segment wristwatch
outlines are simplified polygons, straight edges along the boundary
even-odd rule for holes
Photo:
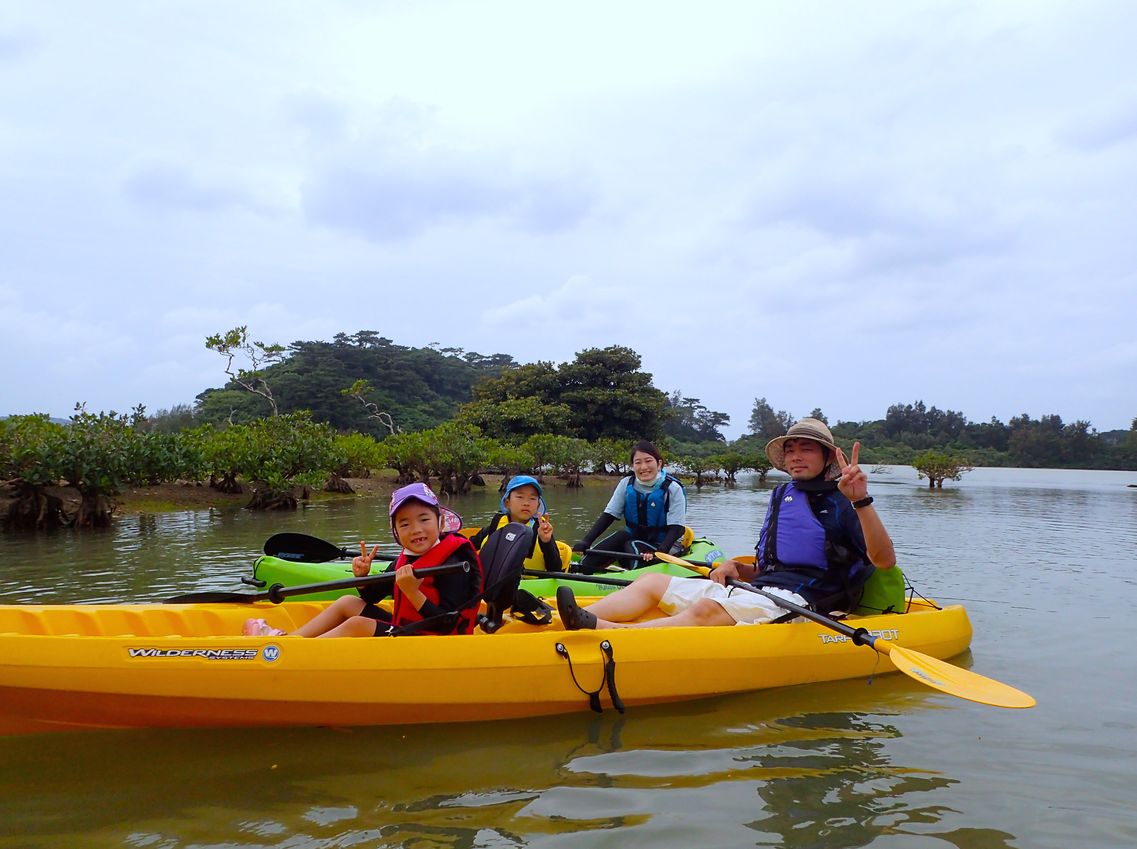
[[[874,500],[872,496],[865,496],[867,497],[851,502],[853,508],[858,510],[872,504]]]

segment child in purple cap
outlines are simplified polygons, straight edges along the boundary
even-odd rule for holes
[[[398,558],[387,569],[395,574],[394,587],[366,586],[358,589],[359,596],[342,596],[291,634],[304,637],[379,636],[398,631],[435,634],[473,633],[482,591],[482,571],[477,551],[466,538],[455,532],[461,525],[461,518],[442,505],[426,483],[413,483],[392,493],[389,510],[392,535],[403,548]],[[468,571],[420,578],[415,575],[412,567],[432,567],[466,561],[474,567]],[[360,555],[352,560],[352,573],[360,578],[368,575],[379,546],[374,546],[369,552],[365,541],[360,541]],[[245,623],[244,634],[258,636],[283,636],[286,632],[268,626],[263,619],[250,619]],[[392,612],[388,613],[376,604],[390,594],[393,598]]]

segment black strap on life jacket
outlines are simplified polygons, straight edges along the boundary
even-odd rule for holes
[[[773,490],[769,509],[770,515],[766,540],[766,559],[771,564],[777,564],[777,535],[778,521],[782,499],[787,484],[781,484]],[[762,568],[763,564],[759,561],[758,566]]]
[[[473,536],[469,540],[475,548],[480,550],[483,544],[493,531],[500,519],[504,518],[505,514],[499,512],[494,514],[490,521]]]
[[[522,588],[518,588],[510,611],[513,618],[534,626],[542,626],[550,624],[552,620],[553,609],[548,603]]]

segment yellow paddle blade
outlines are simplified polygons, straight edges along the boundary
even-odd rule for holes
[[[905,647],[877,639],[870,646],[880,653],[887,655],[899,671],[926,685],[961,698],[989,705],[1007,708],[1030,708],[1037,703],[1032,696],[1010,686]],[[841,623],[812,611],[795,608],[801,615],[840,633],[848,633],[848,626],[843,631]],[[684,566],[705,576],[709,574],[710,570],[661,552],[656,552],[656,557],[668,563]],[[777,598],[769,596],[777,603]]]
[[[652,552],[656,558],[664,562],[680,566],[685,567],[704,576],[708,576],[711,570],[707,567],[698,565],[660,551]]]
[[[1029,694],[1002,683],[902,646],[878,640],[873,647],[883,654],[887,654],[899,671],[926,685],[954,696],[981,703],[1006,708],[1029,708],[1036,705],[1036,700]]]

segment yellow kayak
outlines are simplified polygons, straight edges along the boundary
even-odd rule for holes
[[[506,719],[611,707],[618,702],[628,707],[895,672],[893,660],[813,622],[755,626],[564,631],[557,621],[544,627],[509,621],[493,635],[321,639],[237,636],[247,616],[264,617],[271,625],[289,630],[310,618],[328,602],[299,602],[266,604],[0,606],[0,733],[87,728],[327,725],[371,725]],[[944,660],[968,648],[972,631],[964,608],[915,603],[910,613],[851,618],[848,622],[886,641]]]

